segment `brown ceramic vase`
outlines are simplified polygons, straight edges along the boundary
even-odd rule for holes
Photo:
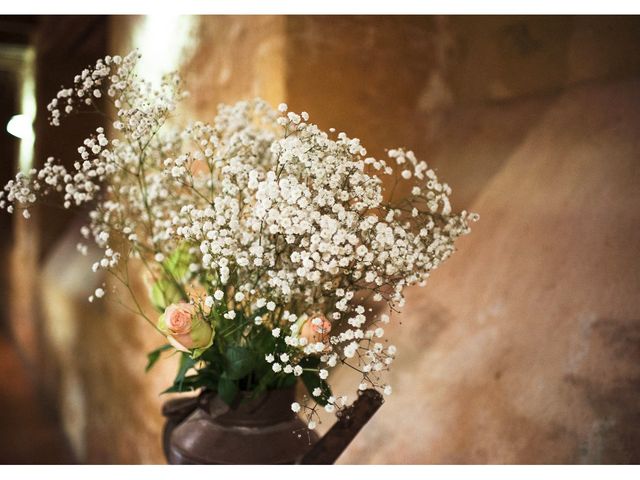
[[[163,413],[167,418],[164,434],[164,447],[168,462],[172,464],[279,464],[296,463],[319,440],[315,432],[309,432],[304,424],[291,410],[290,405],[294,400],[295,388],[269,391],[256,399],[250,398],[249,393],[241,393],[231,407],[213,393],[204,391],[200,396],[173,400],[164,404]]]

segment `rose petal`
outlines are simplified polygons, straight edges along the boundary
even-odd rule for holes
[[[187,353],[191,352],[184,346],[176,340],[173,336],[169,335],[168,334],[167,338],[169,342],[176,350]]]

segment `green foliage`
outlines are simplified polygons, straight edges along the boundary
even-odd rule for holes
[[[227,378],[233,380],[238,380],[248,375],[254,368],[257,362],[256,356],[252,351],[247,348],[236,346],[231,346],[226,351],[226,355],[227,365],[225,373]]]
[[[316,400],[319,404],[323,406],[327,404],[329,398],[332,394],[331,390],[327,382],[319,377],[318,372],[314,370],[317,369],[319,365],[319,357],[309,356],[303,359],[300,364],[304,369],[302,376],[302,380],[309,393],[310,396]],[[314,396],[312,392],[316,388],[320,388],[321,392],[320,396]]]
[[[217,392],[221,399],[228,404],[232,404],[241,390],[252,392],[253,398],[269,390],[293,386],[298,378],[292,375],[272,372],[271,365],[262,359],[265,350],[253,350],[245,346],[228,346],[222,353],[216,340],[211,348],[205,350],[199,358],[193,358],[188,354],[182,352],[179,368],[172,386],[162,393],[191,391],[203,388]],[[319,357],[314,356],[304,357],[300,363],[304,370],[301,378],[311,396],[314,388],[320,388],[322,393],[319,397],[313,396],[321,405],[325,405],[332,394],[330,386],[318,376]],[[166,345],[149,354],[150,366],[157,361],[161,352],[171,347]],[[252,346],[272,343],[265,337],[256,343],[251,343]],[[188,374],[193,368],[197,372]]]
[[[227,377],[226,373],[223,373],[220,377],[217,386],[217,390],[218,394],[223,401],[228,404],[232,404],[239,390],[237,382]]]
[[[181,357],[179,366],[177,374],[174,380],[174,384],[162,393],[175,392],[179,392],[192,390],[192,388],[188,388],[193,384],[193,380],[188,380],[185,384],[186,376],[187,372],[194,367],[196,361],[189,355],[185,353],[180,353]]]
[[[191,391],[204,388],[216,392],[225,403],[232,404],[238,397],[239,392],[251,392],[250,398],[254,398],[269,390],[289,387],[294,385],[299,377],[281,372],[274,372],[271,364],[265,361],[265,355],[275,351],[277,342],[282,341],[273,336],[270,328],[253,324],[253,318],[244,318],[239,311],[234,319],[224,318],[226,308],[222,302],[212,308],[206,319],[216,331],[210,344],[191,354],[181,353],[180,365],[172,386],[162,393]],[[309,356],[304,358],[300,364],[304,369],[301,379],[311,395],[315,388],[320,388],[322,393],[320,397],[312,397],[324,406],[331,395],[329,385],[318,376],[319,356]],[[164,267],[174,275],[187,275],[189,261],[180,248],[164,262]],[[160,287],[171,290],[169,284],[158,282],[157,297],[154,301],[160,305],[167,300]],[[165,345],[149,354],[149,368],[160,358],[161,352],[171,347]],[[213,280],[206,278],[200,278],[201,283],[210,285]]]
[[[172,253],[163,263],[163,267],[166,272],[171,275],[177,280],[181,280],[188,272],[191,261],[191,256],[189,252],[188,244],[184,243],[175,249]]]
[[[182,298],[178,289],[173,282],[165,279],[160,279],[153,284],[151,288],[151,293],[150,295],[152,304],[157,311],[162,312],[166,309],[167,306],[178,301]]]
[[[161,264],[163,271],[163,277],[157,280],[152,286],[150,294],[152,304],[158,311],[163,312],[168,305],[187,298],[183,290],[182,283],[189,270],[189,265],[191,261],[191,257],[187,244],[182,244],[166,259]]]
[[[218,380],[212,372],[205,370],[200,370],[197,374],[186,376],[180,383],[175,383],[170,387],[161,393],[169,393],[193,391],[203,388],[211,390],[215,390],[218,383]]]
[[[148,372],[160,358],[162,352],[166,351],[173,348],[170,344],[166,344],[158,348],[147,354],[148,362],[145,369],[145,372]]]

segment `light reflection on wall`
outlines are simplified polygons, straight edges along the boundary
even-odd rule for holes
[[[182,16],[158,13],[145,16],[138,24],[133,34],[133,47],[137,48],[143,57],[138,61],[137,71],[140,76],[150,81],[154,85],[158,85],[163,75],[179,68],[181,64],[194,48],[194,37],[193,33],[198,21],[197,17],[191,16]]]
[[[39,238],[37,229],[30,228],[30,224],[19,215],[14,215],[13,220],[14,235],[12,245],[10,249],[8,269],[9,287],[8,296],[11,300],[8,306],[8,316],[14,341],[29,366],[39,365],[41,346],[37,316],[37,304],[34,300],[33,291],[38,291],[38,256],[34,253],[39,251]],[[15,68],[18,101],[17,106],[18,112],[22,117],[17,164],[12,167],[26,173],[33,167],[35,135],[33,129],[33,123],[36,113],[35,82],[35,50],[30,47],[25,49],[21,48],[16,53],[17,62]]]
[[[33,128],[33,124],[36,114],[35,77],[35,53],[34,48],[30,47],[25,50],[21,75],[20,90],[20,113],[28,119],[29,128],[24,131],[20,139],[19,156],[19,169],[25,173],[32,167],[33,163],[35,135]]]

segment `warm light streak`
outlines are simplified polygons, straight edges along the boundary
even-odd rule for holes
[[[140,76],[150,81],[157,86],[163,75],[179,68],[193,37],[192,32],[197,18],[191,16],[157,13],[145,16],[134,33],[133,40],[133,46],[138,49],[142,56],[137,66],[137,71]]]
[[[25,50],[21,75],[20,92],[20,114],[13,117],[7,125],[7,131],[12,134],[20,138],[19,157],[19,169],[24,172],[28,171],[32,168],[34,153],[35,134],[33,128],[33,124],[36,114],[35,73],[35,69],[34,65],[35,55],[34,49],[30,47]]]

